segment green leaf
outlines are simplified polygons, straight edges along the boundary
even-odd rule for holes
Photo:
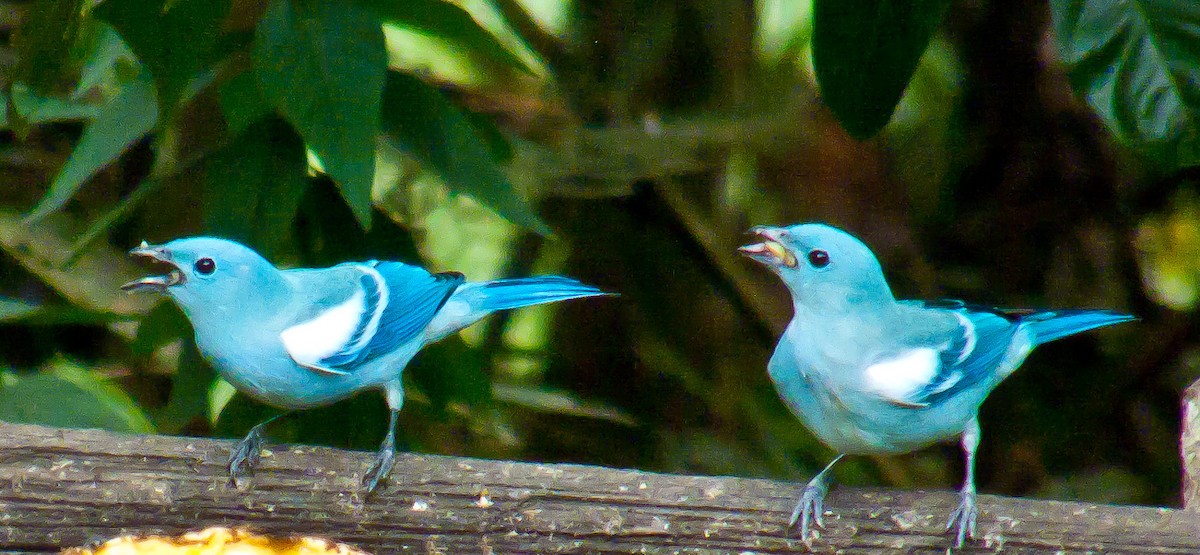
[[[172,386],[167,405],[155,414],[155,421],[161,431],[168,433],[179,433],[191,422],[206,415],[209,407],[209,392],[217,378],[216,372],[202,357],[193,342],[185,341],[178,366],[172,379]],[[184,329],[191,329],[185,325]]]
[[[42,93],[56,92],[64,81],[72,77],[71,47],[79,33],[82,2],[78,0],[37,0],[26,8],[27,17],[15,28],[13,44],[17,47],[16,67],[12,69],[12,80],[27,83],[35,90]]]
[[[101,325],[129,318],[114,314],[94,311],[64,303],[50,306],[30,303],[14,299],[0,297],[0,324],[19,323],[27,325]]]
[[[1169,166],[1186,166],[1200,164],[1200,4],[1191,0],[1052,0],[1051,8],[1058,49],[1063,60],[1069,65],[1072,82],[1118,137],[1155,153]]]
[[[129,295],[119,289],[120,285],[147,273],[143,265],[127,256],[123,249],[115,249],[106,243],[100,243],[82,253],[71,267],[66,267],[63,260],[69,253],[72,239],[78,235],[79,220],[62,215],[52,215],[35,226],[25,225],[17,214],[0,209],[0,248],[43,282],[61,295],[71,304],[94,313],[111,314],[114,318],[145,314],[159,300],[153,295]]]
[[[757,12],[756,25],[754,36],[755,48],[768,67],[776,67],[786,59],[794,59],[799,48],[807,46],[811,36],[812,3],[806,2],[799,2],[792,0],[761,0],[755,3]]]
[[[813,64],[823,100],[851,136],[861,140],[874,135],[887,124],[933,34],[941,21],[950,0],[814,0]]]
[[[599,420],[632,427],[637,425],[636,420],[620,409],[603,403],[583,401],[569,391],[547,389],[525,386],[495,383],[492,387],[493,396],[498,401],[507,403],[550,414]]]
[[[463,111],[462,113],[477,133],[482,141],[487,147],[493,159],[498,163],[503,164],[511,162],[515,154],[514,148],[490,117],[486,115],[468,111]]]
[[[400,226],[388,218],[381,218],[367,231],[356,225],[355,217],[346,204],[340,201],[340,193],[332,180],[323,179],[313,179],[302,200],[298,218],[304,223],[296,227],[297,245],[300,260],[307,266],[330,266],[349,260],[375,259],[404,261],[424,266],[411,231]]]
[[[17,114],[29,124],[35,124],[84,120],[90,120],[97,116],[98,111],[97,106],[39,95],[30,88],[21,83],[13,83],[11,90],[11,101]]]
[[[965,162],[962,148],[956,140],[962,133],[962,118],[958,117],[959,105],[964,78],[964,71],[952,45],[936,37],[923,56],[905,94],[898,105],[891,120],[879,137],[894,162],[895,174],[908,187],[909,217],[914,221],[925,221],[938,217],[944,207],[945,176],[958,174]]]
[[[130,350],[137,356],[149,356],[156,350],[180,338],[191,334],[191,327],[186,317],[174,303],[165,301],[157,304],[142,318],[138,325],[135,337],[129,344]]]
[[[510,221],[543,234],[550,234],[549,228],[540,221],[527,202],[519,196],[494,159],[491,150],[479,132],[464,115],[436,90],[413,76],[390,71],[384,93],[384,129],[400,149],[410,154],[437,172],[451,189],[470,196]]]
[[[275,118],[268,118],[252,125],[231,144],[211,157],[208,164],[204,205],[206,230],[212,233],[246,243],[270,258],[283,253],[292,242],[291,226],[308,185],[307,160],[303,141],[287,123]]]
[[[28,217],[29,222],[36,221],[61,208],[82,186],[95,173],[115,160],[126,150],[154,128],[158,120],[157,100],[148,76],[144,74],[126,85],[119,94],[99,109],[97,116],[84,132],[68,159],[54,179],[47,193]]]
[[[381,19],[391,24],[457,45],[469,53],[529,73],[531,69],[508,49],[491,33],[483,27],[462,7],[443,0],[356,0],[359,4],[371,10]]]
[[[328,0],[273,0],[258,25],[254,53],[255,71],[265,98],[297,129],[339,186],[343,196],[362,226],[369,227],[371,218],[371,191],[375,167],[375,147],[379,129],[380,106],[387,66],[387,52],[381,24],[371,13],[357,6]]]
[[[230,0],[107,0],[94,10],[95,15],[115,28],[125,42],[152,75],[158,88],[159,105],[167,114],[175,107],[192,79],[216,63],[223,55],[218,42],[221,35],[220,24],[230,10]]]
[[[219,90],[219,103],[227,124],[228,133],[232,136],[239,136],[252,124],[262,119],[273,112],[273,108],[262,95],[257,78],[251,72],[244,72],[233,77],[221,86]]]
[[[117,386],[93,373],[72,364],[59,361],[49,370],[26,375],[7,372],[0,374],[0,420],[6,421],[76,428],[99,428],[124,432],[148,433],[153,431],[153,426],[131,398]]]
[[[123,59],[132,60],[136,57],[114,29],[109,25],[97,21],[93,22],[96,28],[95,37],[90,49],[86,55],[78,82],[72,95],[73,100],[81,97],[94,88],[100,86],[114,70],[117,63]]]
[[[168,179],[156,176],[149,176],[141,181],[133,190],[126,195],[114,206],[92,222],[85,230],[72,244],[63,264],[67,266],[73,265],[100,241],[114,225],[122,221],[146,198],[152,193],[169,182]]]

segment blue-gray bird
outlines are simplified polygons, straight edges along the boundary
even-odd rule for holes
[[[808,542],[810,522],[821,526],[830,469],[845,455],[884,455],[910,452],[942,440],[959,437],[967,462],[959,503],[946,523],[947,532],[957,526],[956,545],[962,547],[966,536],[974,537],[977,517],[974,459],[980,439],[979,408],[989,393],[1021,364],[1034,347],[1069,335],[1134,319],[1129,315],[1106,310],[1005,310],[950,301],[931,302],[895,300],[873,251],[850,234],[827,225],[812,223],[781,228],[754,227],[758,242],[738,250],[769,268],[783,280],[793,298],[794,314],[770,360],[767,370],[782,399],[816,436],[839,454],[806,487],[789,520],[789,528],[799,522],[801,537]]]
[[[370,493],[389,472],[394,462],[396,420],[403,403],[402,370],[421,348],[478,321],[494,311],[607,294],[599,289],[565,277],[547,276],[466,283],[462,274],[453,272],[433,274],[417,266],[396,262],[345,263],[328,268],[280,270],[249,248],[232,241],[209,237],[177,239],[158,247],[144,243],[130,252],[170,267],[167,274],[147,277],[123,285],[126,291],[149,290],[167,294],[191,321],[199,350],[235,388],[267,404],[290,411],[330,404],[366,389],[383,390],[391,412],[388,431],[373,465],[364,476],[363,484]],[[274,418],[253,427],[230,455],[229,470],[233,483],[259,462],[263,430]]]

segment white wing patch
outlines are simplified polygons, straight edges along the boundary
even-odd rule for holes
[[[320,361],[345,349],[360,324],[365,308],[365,293],[359,288],[348,300],[321,313],[312,319],[287,328],[279,334],[286,351],[297,364],[317,370],[338,374],[345,373],[319,365]],[[374,318],[374,324],[378,324],[377,314]]]
[[[898,357],[873,364],[864,370],[868,388],[878,394],[901,405],[912,406],[922,406],[908,400],[919,391],[930,384],[935,376],[940,364],[938,352],[931,348],[918,348],[903,353]]]
[[[965,343],[957,359],[957,363],[960,364],[966,360],[973,352],[977,343],[977,336],[975,330],[975,324],[968,318],[964,315],[958,312],[953,313],[959,321],[963,328]]]
[[[360,266],[356,268],[373,279],[379,297],[376,304],[375,309],[361,335],[354,345],[346,346],[345,351],[357,351],[365,347],[373,338],[378,328],[383,314],[388,305],[390,292],[386,282],[381,274],[371,266]]]

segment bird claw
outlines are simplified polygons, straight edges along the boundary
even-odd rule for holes
[[[809,483],[806,487],[791,515],[789,522],[788,529],[792,528],[799,522],[801,538],[806,544],[810,541],[809,532],[810,522],[814,523],[819,527],[824,528],[823,515],[823,500],[828,490],[820,484]]]
[[[951,531],[957,521],[956,548],[962,548],[967,538],[976,539],[976,524],[978,513],[978,509],[975,492],[963,491],[960,494],[960,505],[952,511],[946,525],[946,531]]]
[[[381,481],[387,477],[393,467],[395,456],[395,448],[390,446],[384,446],[378,453],[374,462],[363,477],[362,484],[368,494],[373,492],[377,487]]]
[[[240,480],[250,474],[260,461],[263,439],[258,427],[255,427],[241,440],[232,449],[227,466],[230,485],[240,489]]]

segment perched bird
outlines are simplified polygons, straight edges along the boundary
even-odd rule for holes
[[[756,227],[751,230],[761,242],[741,247],[740,252],[767,266],[783,280],[793,298],[794,315],[769,361],[768,372],[782,399],[816,436],[839,454],[808,483],[790,518],[789,527],[799,522],[802,537],[808,542],[810,521],[822,526],[823,503],[828,487],[828,474],[835,463],[847,454],[877,455],[907,453],[942,440],[959,437],[967,463],[959,504],[946,523],[947,532],[957,525],[956,545],[962,547],[966,536],[974,537],[977,517],[974,458],[980,440],[979,407],[990,392],[1020,365],[1034,347],[1072,334],[1135,319],[1129,315],[1106,310],[1005,310],[950,301],[929,302],[896,300],[871,249],[850,234],[827,225],[812,223],[782,228]]]
[[[328,268],[280,270],[249,248],[233,241],[208,237],[181,238],[157,247],[144,243],[129,252],[170,267],[167,274],[147,277],[122,285],[124,291],[154,291],[167,294],[191,320],[198,348],[226,380],[243,392],[263,402],[288,411],[327,405],[366,389],[382,389],[391,412],[388,430],[374,463],[362,480],[369,493],[388,475],[394,461],[396,420],[403,403],[402,370],[421,348],[474,323],[494,311],[607,294],[599,289],[565,277],[547,276],[466,283],[462,274],[453,272],[433,274],[417,266],[396,262],[345,263]],[[259,461],[263,430],[274,418],[255,426],[233,450],[228,466],[232,482],[249,471]]]

